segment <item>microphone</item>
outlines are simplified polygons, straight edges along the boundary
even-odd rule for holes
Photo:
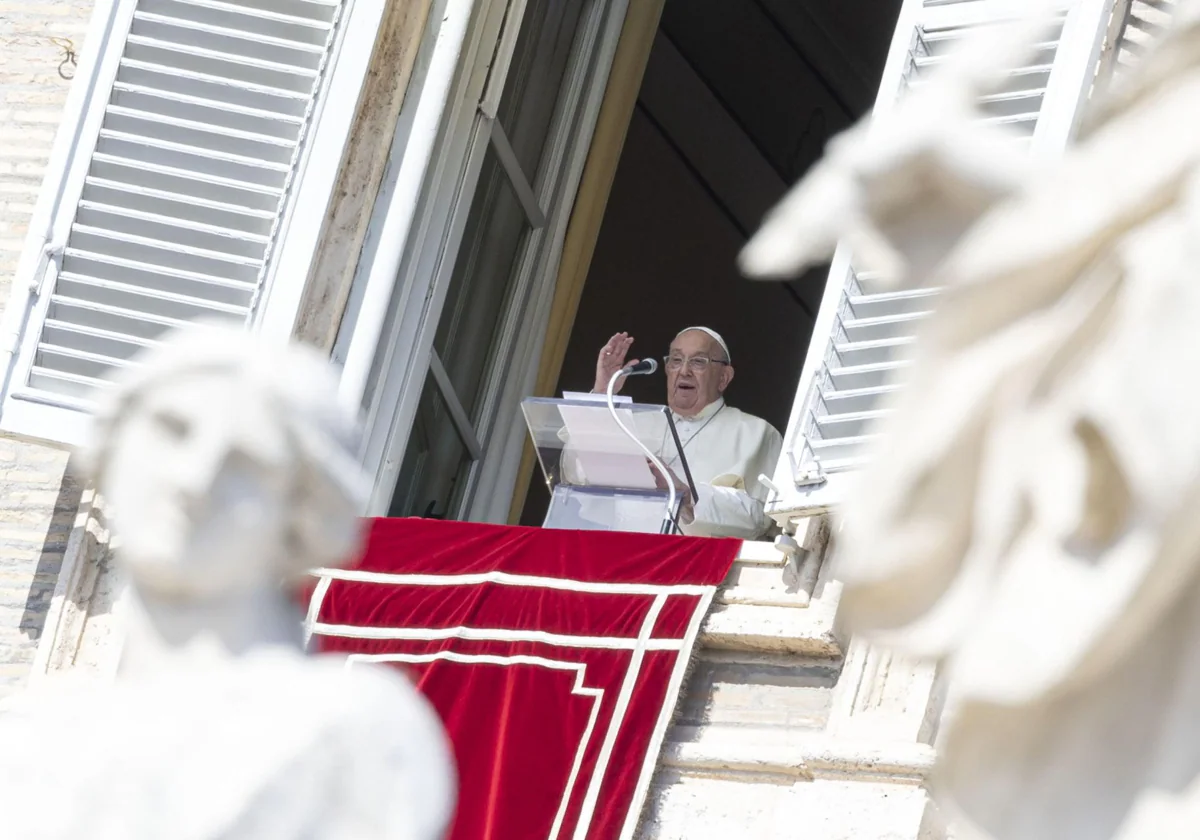
[[[612,374],[607,386],[606,393],[607,408],[617,425],[636,446],[641,449],[667,484],[668,494],[667,510],[664,516],[665,533],[669,533],[673,530],[682,533],[675,518],[676,502],[679,496],[672,474],[650,448],[625,424],[616,410],[614,400],[614,389],[617,382],[624,376],[650,374],[656,372],[659,364],[652,357],[626,366]]]
[[[627,376],[635,375],[652,374],[656,372],[658,368],[658,364],[656,360],[652,358],[648,358],[640,361],[635,364],[628,365],[621,369],[621,374]]]

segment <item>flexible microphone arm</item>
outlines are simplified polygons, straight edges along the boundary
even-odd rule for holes
[[[650,358],[631,364],[627,365],[619,372],[624,375],[635,375],[652,374],[656,372],[658,367],[657,360]]]
[[[657,362],[651,358],[633,365],[629,365],[615,372],[609,380],[606,391],[606,402],[612,417],[625,434],[642,450],[667,483],[669,492],[668,510],[664,518],[673,530],[679,530],[674,514],[677,496],[674,479],[663,463],[624,423],[615,409],[614,400],[614,389],[617,381],[623,376],[649,374],[657,370]]]

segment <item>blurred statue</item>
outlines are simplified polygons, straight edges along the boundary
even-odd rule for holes
[[[401,676],[388,670],[346,665],[340,658],[303,656],[301,622],[284,587],[308,569],[336,565],[353,555],[361,537],[358,517],[366,483],[355,456],[355,419],[336,404],[336,377],[325,360],[307,347],[269,347],[240,332],[205,327],[185,330],[151,351],[100,407],[88,461],[110,513],[118,557],[132,586],[133,602],[119,676],[114,685],[30,692],[0,717],[0,805],[5,835],[30,840],[94,837],[253,840],[372,838],[431,840],[442,836],[451,815],[454,776],[447,743],[434,712]]]
[[[849,234],[857,265],[883,270],[895,282],[945,289],[918,339],[911,373],[882,432],[888,437],[845,506],[836,575],[846,583],[841,606],[850,628],[884,644],[945,662],[954,706],[940,736],[936,791],[964,837],[1039,840],[1193,837],[1200,814],[1200,402],[1193,378],[1200,367],[1200,102],[1200,2],[1180,5],[1173,29],[1122,88],[1095,107],[1063,159],[1024,174],[999,152],[1003,129],[969,124],[987,87],[979,45],[869,133],[859,126],[831,145],[828,158],[787,197],[743,253],[743,267],[759,276],[788,274],[826,258],[838,236]]]

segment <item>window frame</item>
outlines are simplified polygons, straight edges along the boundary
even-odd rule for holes
[[[426,35],[427,54],[419,59],[412,84],[420,86],[411,108],[403,107],[389,162],[390,173],[380,189],[333,352],[334,360],[342,365],[339,399],[364,415],[364,433],[359,455],[371,478],[373,487],[365,514],[385,515],[392,495],[386,477],[397,473],[411,429],[429,361],[436,324],[429,313],[440,310],[447,282],[435,283],[444,270],[442,256],[460,243],[474,186],[488,141],[476,118],[478,104],[487,98],[490,67],[507,68],[508,59],[499,50],[512,48],[500,38],[505,17],[523,12],[524,0],[443,1],[431,10],[430,19],[438,21],[436,30]]]
[[[493,123],[525,7],[524,0],[509,3],[500,32],[495,32],[501,0],[481,0],[472,28],[465,35],[448,101],[454,103],[440,120],[435,150],[415,149],[400,131],[393,154],[396,176],[381,192],[351,295],[350,311],[339,332],[334,357],[345,362],[341,399],[364,410],[366,435],[360,456],[374,480],[366,515],[386,515],[432,359],[435,334],[485,154],[493,144]],[[538,173],[530,175],[537,205],[546,215],[518,256],[512,299],[497,333],[499,351],[490,363],[475,423],[484,458],[472,464],[462,502],[452,515],[477,519],[482,501],[503,492],[504,482],[514,483],[525,435],[518,411],[519,398],[532,391],[549,305],[546,283],[553,283],[566,226],[629,0],[598,0],[574,50]],[[401,237],[384,230],[398,200],[412,195],[419,182],[419,197],[409,211],[421,220]],[[401,239],[401,251],[391,265],[379,245],[386,239]],[[479,78],[488,63],[484,43],[496,43],[491,74]],[[390,319],[368,309],[382,301],[388,292]],[[517,458],[508,470],[495,469],[492,463],[512,461],[513,439]],[[434,85],[446,76],[429,72],[423,84]],[[541,177],[546,166],[559,167],[556,179]],[[564,118],[561,101],[573,101]],[[513,423],[499,422],[510,412]],[[507,494],[501,519],[507,518]]]
[[[815,394],[814,383],[824,364],[837,323],[851,265],[851,254],[844,244],[837,245],[797,387],[780,457],[772,475],[773,488],[766,512],[782,524],[799,517],[826,512],[844,503],[861,469],[824,474],[803,457],[805,421]],[[1067,10],[1067,16],[1031,145],[1031,156],[1042,159],[1058,156],[1075,132],[1091,89],[1091,79],[1100,63],[1103,50],[1114,48],[1105,42],[1110,19],[1120,0],[1054,0],[1046,5],[1047,10]],[[875,106],[871,111],[872,131],[886,126],[888,117],[897,105],[908,62],[907,52],[918,27],[940,28],[997,21],[1029,13],[1030,5],[1022,0],[943,0],[935,5],[926,5],[930,0],[904,0],[889,50]]]

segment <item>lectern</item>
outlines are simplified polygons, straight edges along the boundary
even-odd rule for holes
[[[581,395],[561,399],[527,398],[521,406],[551,498],[543,528],[674,533],[682,500],[689,488],[694,499],[696,492],[670,411],[666,406],[624,403],[614,409],[628,430],[680,480],[673,505],[667,484],[642,449],[619,425],[602,396]]]

